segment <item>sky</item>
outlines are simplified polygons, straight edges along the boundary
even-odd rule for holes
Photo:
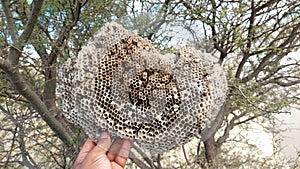
[[[279,127],[284,130],[286,129],[286,131],[282,132],[282,137],[283,139],[281,145],[280,145],[283,149],[283,153],[287,156],[295,156],[296,152],[296,150],[300,151],[300,122],[299,124],[300,116],[300,110],[295,109],[291,109],[291,114],[282,114],[278,115],[278,118],[282,120],[286,124]],[[299,59],[300,52],[300,48],[298,51],[290,53],[289,56],[296,59]],[[300,105],[296,105],[299,107],[300,107]]]
[[[286,115],[288,114],[278,116],[278,118],[281,118],[286,124],[282,126],[281,125],[281,129],[287,129],[287,130],[281,133],[283,139],[280,146],[282,149],[283,147],[282,152],[288,157],[297,155],[296,154],[296,150],[300,151],[300,122],[299,124],[300,116],[300,111],[293,108],[290,115]]]

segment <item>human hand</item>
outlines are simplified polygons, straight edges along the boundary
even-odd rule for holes
[[[131,146],[131,142],[129,140],[123,139],[116,139],[112,145],[111,144],[111,138],[108,132],[102,132],[99,140],[97,145],[92,139],[88,138],[87,141],[86,141],[77,157],[77,158],[74,164],[73,169],[123,169],[126,163],[130,150]]]

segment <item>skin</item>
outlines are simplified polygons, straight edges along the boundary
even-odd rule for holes
[[[78,155],[73,167],[73,169],[122,169],[124,168],[129,155],[131,146],[132,144],[129,140],[123,139],[116,139],[112,145],[111,143],[111,139],[110,135],[106,132],[102,132],[100,137],[99,142],[96,144],[91,138],[87,139],[80,152]]]

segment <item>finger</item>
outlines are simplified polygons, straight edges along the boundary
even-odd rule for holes
[[[100,136],[100,138],[97,144],[88,154],[84,160],[81,165],[82,165],[83,168],[92,168],[100,165],[103,163],[109,163],[109,161],[106,156],[107,151],[109,148],[111,143],[111,139],[108,133],[106,132],[102,132]]]
[[[124,169],[125,167],[124,166],[120,166],[120,165],[113,161],[112,163],[111,161],[111,165],[113,169]]]
[[[75,161],[73,169],[74,168],[75,168],[82,163],[85,158],[90,151],[96,146],[95,142],[92,140],[94,139],[88,138],[81,149],[81,150],[78,155]]]
[[[100,138],[97,144],[93,149],[91,152],[94,153],[94,152],[98,154],[106,154],[109,149],[111,143],[111,139],[109,133],[107,132],[102,132],[100,136]]]
[[[132,143],[128,140],[123,140],[123,143],[121,148],[117,156],[116,156],[114,161],[122,167],[125,167],[126,163],[127,160],[130,152],[130,150]]]
[[[123,139],[116,139],[111,146],[107,154],[107,156],[110,161],[114,161],[115,158],[119,152],[123,144],[124,139],[123,141]]]

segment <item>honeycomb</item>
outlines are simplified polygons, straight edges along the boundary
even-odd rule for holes
[[[135,142],[143,148],[155,153],[163,153],[187,142],[188,139],[205,126],[208,116],[219,109],[224,102],[226,93],[226,79],[224,73],[219,65],[210,55],[190,47],[181,47],[175,53],[162,55],[154,48],[151,42],[125,29],[119,24],[113,22],[106,24],[88,45],[82,48],[78,56],[69,58],[60,68],[58,72],[58,85],[57,90],[60,106],[65,116],[70,122],[81,126],[89,136],[97,140],[102,131],[108,131],[114,137],[119,137],[129,139]]]

